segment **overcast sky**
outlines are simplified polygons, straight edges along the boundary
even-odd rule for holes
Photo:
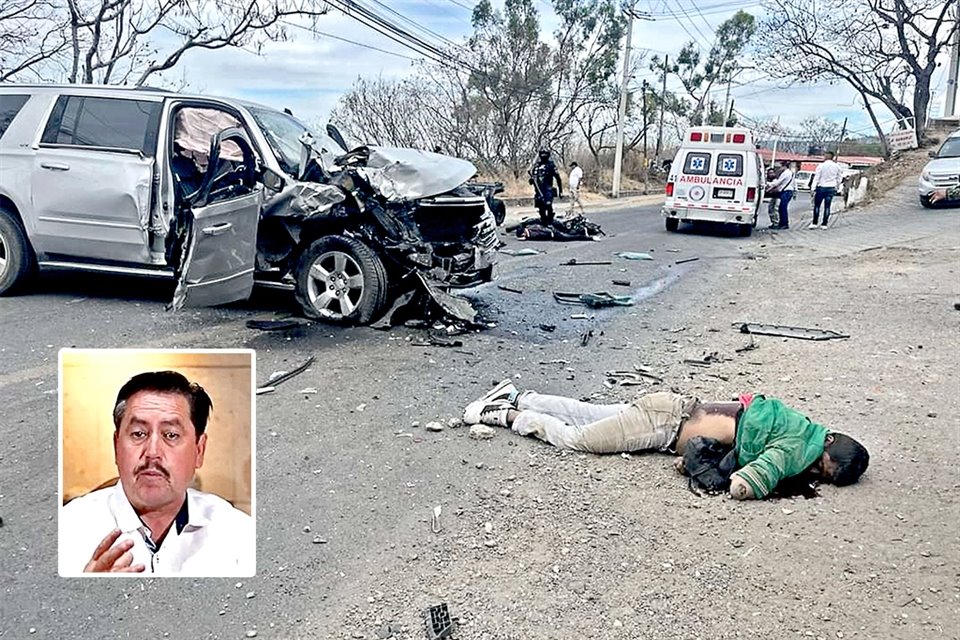
[[[290,41],[266,44],[260,56],[240,50],[191,51],[173,75],[188,82],[191,91],[245,98],[278,107],[288,107],[307,122],[325,121],[340,95],[348,89],[358,76],[398,78],[412,73],[414,62],[421,56],[335,10],[320,19],[317,30],[361,44],[352,44],[290,25]],[[873,128],[855,92],[843,84],[780,88],[775,81],[751,71],[744,71],[735,81],[744,84],[732,90],[738,112],[755,119],[780,117],[781,124],[795,125],[808,116],[825,116],[839,121],[848,116],[850,132],[872,135]],[[635,22],[632,42],[636,52],[675,55],[684,43],[694,38],[705,51],[711,43],[714,29],[741,8],[760,17],[759,3],[746,0],[697,0],[666,0],[653,0],[641,4],[657,18]],[[458,43],[471,33],[470,9],[478,0],[385,0],[378,6],[376,2],[366,3],[385,13],[384,5],[435,34],[419,34],[436,42],[442,37]],[[947,55],[934,77],[935,102],[942,104],[948,60]],[[556,23],[547,0],[535,0],[542,15],[542,32],[548,34]],[[644,78],[653,83],[660,80],[648,69],[633,80],[638,87]],[[670,78],[667,86],[679,90],[679,82]],[[723,94],[718,92],[717,101],[723,101]],[[882,111],[884,120],[891,116]]]

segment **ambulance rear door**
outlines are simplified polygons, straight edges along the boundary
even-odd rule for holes
[[[711,181],[706,190],[705,201],[710,208],[727,212],[735,212],[742,213],[743,209],[749,206],[747,202],[746,169],[746,152],[737,150],[717,149],[715,153],[713,168],[710,175]]]

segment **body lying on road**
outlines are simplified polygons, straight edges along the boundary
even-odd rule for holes
[[[693,442],[713,441],[732,451],[735,458],[735,470],[729,478],[729,493],[736,499],[763,498],[772,493],[782,481],[800,476],[840,486],[855,483],[869,465],[869,454],[861,444],[849,436],[831,431],[778,400],[760,395],[743,394],[737,402],[703,403],[696,398],[665,392],[640,395],[630,403],[610,404],[592,404],[564,397],[518,390],[508,378],[465,408],[465,423],[506,427],[521,435],[530,435],[562,448],[601,454],[610,453],[653,451],[682,455]],[[685,472],[682,456],[675,464],[679,472]]]

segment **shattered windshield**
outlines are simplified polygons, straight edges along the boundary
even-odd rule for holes
[[[264,133],[276,156],[283,170],[290,175],[297,177],[300,173],[300,159],[302,146],[299,139],[304,132],[309,133],[315,141],[315,147],[324,149],[338,156],[348,150],[343,149],[328,135],[315,132],[293,117],[285,113],[260,107],[248,107],[251,114]]]

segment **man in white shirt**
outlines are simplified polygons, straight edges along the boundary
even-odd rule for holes
[[[771,228],[780,229],[789,229],[789,203],[793,196],[796,189],[795,174],[789,161],[783,161],[783,170],[776,179],[774,183],[767,188],[772,192],[779,192],[778,224]]]
[[[569,213],[572,215],[574,211],[574,207],[578,206],[582,215],[584,211],[580,196],[580,187],[583,176],[583,171],[577,162],[571,162],[571,170],[569,174],[568,184],[570,191],[570,204]]]
[[[814,191],[814,198],[813,221],[808,228],[813,229],[818,228],[819,215],[821,204],[823,205],[823,218],[819,228],[824,229],[828,228],[828,223],[831,210],[832,199],[836,194],[842,179],[842,169],[839,164],[834,161],[835,154],[827,151],[825,160],[817,168],[814,174],[812,184]]]
[[[253,519],[218,496],[188,489],[196,470],[202,467],[207,437],[204,433],[213,402],[203,388],[175,371],[138,373],[121,388],[114,409],[114,452],[120,480],[115,486],[96,490],[69,503],[61,509],[59,524],[59,574],[65,576],[104,572],[134,574],[142,573],[199,577],[252,576],[255,572],[255,532]]]

